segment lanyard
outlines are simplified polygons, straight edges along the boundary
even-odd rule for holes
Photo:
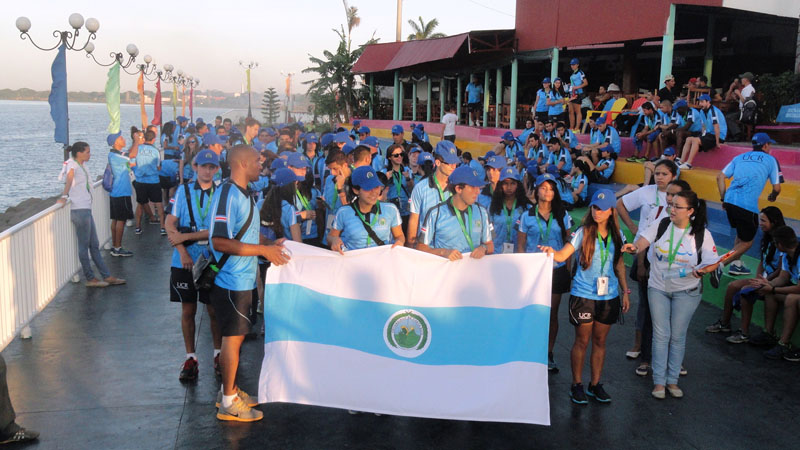
[[[310,204],[308,200],[306,199],[302,193],[298,191],[296,195],[297,195],[297,197],[300,201],[305,211],[306,210],[310,210],[312,209]]]
[[[440,201],[444,201],[445,200],[443,190],[437,178],[435,172],[432,176],[438,191],[440,199]]]
[[[331,180],[331,181],[334,185],[332,190],[332,194],[330,199],[329,200],[328,205],[330,206],[331,210],[331,211],[335,211],[336,205],[337,202],[339,198],[338,193],[338,188],[335,184],[336,183],[335,178],[334,176]]]
[[[358,216],[363,223],[371,228],[376,224],[378,216],[380,215],[380,206],[378,202],[377,207],[377,212],[372,216],[371,223],[367,223],[365,218],[360,211],[360,207],[356,204],[354,208]],[[371,243],[371,239],[368,235],[366,242],[366,246],[369,247]]]
[[[510,211],[506,209],[505,205],[503,205],[503,212],[505,217],[507,228],[508,242],[512,242],[512,227],[513,211],[516,209],[517,201],[516,198]]]
[[[599,233],[598,232],[597,239],[598,243],[598,247],[600,251],[601,267],[600,272],[600,276],[603,276],[604,272],[604,267],[608,259],[610,253],[607,246],[605,244]]]
[[[199,199],[203,194],[203,190],[198,197],[195,197],[195,203],[197,206],[197,210],[200,217],[200,223],[206,223],[206,219],[210,205],[211,201],[210,201],[214,193],[214,187],[212,183],[208,197],[208,201],[205,202],[205,206],[201,208],[201,203]]]
[[[394,171],[392,175],[398,199],[402,197],[402,174],[398,171]]]
[[[546,232],[542,229],[539,213],[538,204],[535,209],[536,222],[540,233],[540,243],[545,246],[548,241],[549,236],[551,227],[552,219],[552,211],[550,217],[546,222],[547,225]]]
[[[462,231],[470,248],[470,250],[474,250],[474,247],[471,235],[472,231],[472,207],[468,205],[468,222],[466,227],[464,221],[461,215],[461,211],[456,210],[451,201],[450,205],[453,206],[454,211]]]
[[[690,227],[688,224],[683,233],[677,243],[673,252],[673,242],[675,226],[672,224],[670,232],[669,244],[668,263],[668,269],[671,269],[672,264],[673,264],[680,247],[683,239],[688,231]]]

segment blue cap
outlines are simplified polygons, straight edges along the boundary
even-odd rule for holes
[[[530,173],[534,176],[538,174],[538,165],[535,160],[530,160],[525,168],[526,172]]]
[[[525,155],[524,151],[520,151],[522,150],[515,152],[515,156],[517,160],[523,160],[525,159]]]
[[[711,102],[711,97],[707,94],[703,94],[698,97],[698,101],[703,101],[703,100]]]
[[[466,165],[462,165],[454,170],[449,176],[448,183],[453,185],[464,184],[476,187],[482,187],[486,185],[486,181],[480,177],[476,170]]]
[[[507,166],[507,162],[505,157],[499,156],[492,156],[486,160],[486,166],[497,169],[502,169]]]
[[[479,157],[479,159],[486,160],[496,155],[494,151],[489,150],[483,157]]]
[[[305,139],[306,143],[315,143],[315,144],[319,143],[319,140],[315,133],[310,133],[306,135]]]
[[[256,150],[261,151],[262,151],[266,149],[266,144],[256,139],[251,144]]]
[[[557,77],[553,79],[553,82],[557,81],[561,81],[561,78],[559,77]]]
[[[415,128],[420,130],[424,131],[424,124],[422,123],[418,123]]]
[[[310,163],[307,157],[300,153],[295,152],[288,155],[288,159],[287,160],[288,166],[296,168],[310,168]]]
[[[326,147],[333,142],[335,136],[331,133],[326,133],[328,134],[323,135],[321,139],[320,138],[320,143],[322,147]]]
[[[394,134],[403,134],[404,130],[402,125],[398,124],[392,126],[391,133]]]
[[[371,147],[378,147],[379,145],[379,141],[377,137],[373,136],[367,136],[367,137],[363,139],[360,143]]]
[[[412,131],[415,127],[416,129],[416,124],[412,122],[411,124],[410,122],[410,128]]]
[[[500,183],[506,179],[513,179],[520,182],[520,175],[517,169],[513,167],[505,167],[501,172],[499,180]]]
[[[598,189],[593,195],[591,199],[590,206],[594,206],[603,211],[613,208],[616,204],[616,200],[614,192],[608,189]]]
[[[556,165],[552,164],[549,164],[546,169],[546,173],[554,175],[558,175],[559,171],[558,167]]]
[[[688,107],[688,102],[687,104],[686,100],[681,99],[681,100],[676,101],[673,107],[677,109],[677,108],[684,107]]]
[[[443,158],[444,163],[449,164],[457,164],[460,162],[455,145],[451,142],[446,140],[441,140],[436,146],[435,152]]]
[[[333,138],[334,142],[339,143],[344,143],[350,140],[348,133],[346,131],[342,131],[335,134]]]
[[[109,146],[113,146],[116,141],[121,135],[121,131],[118,132],[113,134],[109,134],[107,137],[107,142]]]
[[[194,163],[200,166],[207,164],[211,164],[218,167],[220,166],[219,160],[219,156],[213,151],[209,149],[202,150],[195,156]]]
[[[537,176],[535,182],[535,186],[537,187],[543,183],[544,182],[549,180],[555,182],[556,178],[551,174],[548,173]]]
[[[509,141],[513,141],[515,138],[512,132],[510,131],[506,131],[502,136],[502,140],[504,141],[508,140]]]
[[[605,116],[602,116],[595,120],[595,124],[598,125],[598,126],[606,123],[606,119]]]
[[[285,151],[281,151],[278,155],[280,158],[284,158],[288,160],[288,156],[294,153],[296,153],[296,151],[292,150],[283,150]]]
[[[605,152],[613,153],[614,151],[614,149],[612,145],[608,144],[600,148],[599,149],[600,153]]]
[[[356,147],[355,143],[351,141],[347,141],[341,149],[344,154],[347,155],[351,153]]]
[[[188,118],[184,116],[178,116],[176,119],[177,123],[178,122],[188,121]]]
[[[572,58],[570,61],[570,65],[575,65],[579,64],[579,59],[577,58]]]
[[[753,145],[763,146],[768,143],[773,144],[777,142],[772,139],[769,135],[763,132],[758,133],[754,134],[751,141]]]
[[[424,133],[423,130],[418,128],[414,128],[413,130],[412,128],[412,135],[420,139],[421,141],[424,137]]]
[[[409,154],[417,152],[423,152],[422,148],[417,144],[412,144],[409,150]]]
[[[207,133],[207,134],[203,136],[203,144],[207,146],[216,145],[222,145],[226,142],[224,141],[222,136],[219,136],[211,133]]]
[[[358,128],[358,134],[370,134],[371,132],[370,128],[369,128],[365,126],[360,126],[362,127]]]
[[[550,77],[545,77],[542,82],[542,84],[551,83],[551,81]]]
[[[272,161],[270,168],[273,171],[275,171],[282,168],[288,168],[288,163],[286,159],[282,158],[277,158]]]
[[[663,151],[663,155],[667,156],[671,156],[675,155],[675,151],[674,147],[670,147],[672,146],[668,147]]]
[[[198,123],[205,123],[204,119],[200,117],[198,117],[195,122]]]
[[[303,181],[304,179],[303,177],[295,175],[295,174],[291,169],[285,168],[281,168],[276,170],[273,176],[272,180],[278,187],[282,187],[286,185],[294,182]]]
[[[418,164],[420,165],[427,161],[434,162],[435,158],[434,157],[431,153],[422,151],[424,152],[421,152],[418,158]]]
[[[352,122],[354,128],[356,128],[360,126],[361,122],[360,120],[354,120],[353,123]]]
[[[371,166],[362,166],[357,168],[352,172],[351,177],[352,185],[368,191],[383,186],[375,171]]]
[[[304,128],[304,123],[302,121],[298,121],[297,123],[296,121],[296,125],[300,128]]]

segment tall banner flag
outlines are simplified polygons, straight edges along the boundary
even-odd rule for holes
[[[193,87],[190,87],[189,107],[190,117],[192,123],[194,123],[193,112]]]
[[[143,73],[141,70],[137,84],[137,90],[139,94],[140,100],[140,111],[142,123],[142,130],[146,129],[148,121],[146,112],[145,107],[144,79]]]
[[[177,95],[178,97],[177,87],[175,83],[173,83],[172,103],[173,109],[173,119],[174,121],[177,117]]]
[[[162,97],[161,92],[160,79],[156,79],[156,92],[154,102],[154,116],[151,125],[162,125]]]
[[[108,78],[105,89],[105,93],[107,109],[110,117],[110,122],[107,130],[109,134],[111,134],[119,132],[121,127],[120,102],[120,64],[117,62],[112,65],[108,72]]]
[[[180,115],[185,116],[186,114],[186,103],[185,86],[182,86],[182,96],[181,98],[182,114]]]
[[[67,81],[65,44],[62,44],[59,48],[51,67],[52,82],[51,89],[48,100],[50,107],[50,114],[55,126],[54,138],[55,142],[64,144],[65,146],[69,145],[68,120],[68,104]]]
[[[290,402],[394,415],[463,420],[550,424],[547,364],[552,268],[552,258],[544,254],[491,255],[479,260],[466,257],[456,262],[403,247],[380,246],[348,252],[344,255],[298,243],[284,243],[292,259],[287,265],[271,267],[267,273],[265,297],[265,346],[258,392],[259,403]]]

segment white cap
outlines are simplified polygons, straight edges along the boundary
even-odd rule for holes
[[[612,92],[619,92],[620,90],[619,86],[613,83],[612,83],[608,85],[607,91]]]

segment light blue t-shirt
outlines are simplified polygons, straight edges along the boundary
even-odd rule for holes
[[[585,201],[588,196],[588,188],[589,182],[587,177],[584,173],[579,173],[573,177],[571,183],[571,187],[573,192],[577,190],[582,183],[584,185],[583,189],[578,195],[580,199]]]
[[[527,142],[529,135],[535,131],[535,128],[531,127],[533,128],[527,128],[523,130],[523,131],[517,139],[523,144]]]
[[[523,146],[519,141],[515,139],[511,145],[505,145],[505,158],[508,160],[514,160],[516,156],[516,151],[523,151]]]
[[[401,172],[389,171],[386,172],[389,182],[388,186],[386,187],[387,199],[392,202],[395,206],[399,206],[399,211],[401,216],[406,216],[410,214],[410,203],[409,205],[410,192],[408,188],[408,181],[404,175],[409,169],[404,166]]]
[[[179,160],[175,159],[169,159],[162,161],[161,166],[159,170],[159,176],[169,178],[175,181],[179,180],[178,179],[179,165]]]
[[[537,95],[539,99],[538,103],[536,105],[536,112],[547,112],[549,108],[546,103],[548,98],[548,92],[547,94],[543,88],[537,91]]]
[[[572,235],[570,242],[575,249],[577,272],[573,280],[571,291],[571,295],[596,300],[610,300],[619,296],[619,283],[614,270],[614,258],[615,246],[611,235],[607,236],[607,244],[604,244],[602,239],[595,243],[595,249],[591,264],[587,269],[583,269],[579,261],[584,229],[580,226]],[[603,296],[597,295],[597,279],[602,276],[608,277],[608,294]],[[601,265],[601,256],[606,258],[605,265]],[[625,242],[623,234],[623,243]]]
[[[764,274],[768,276],[775,272],[776,270],[780,270],[782,266],[782,258],[784,257],[784,253],[778,250],[775,246],[774,242],[769,242],[767,249],[761,256],[761,263],[764,270]],[[767,258],[770,251],[774,251],[772,257],[769,261]]]
[[[563,161],[564,165],[559,169],[568,173],[571,172],[573,164],[571,155],[568,149],[562,147],[558,153],[554,164],[558,164]]]
[[[777,160],[771,155],[762,151],[749,151],[735,157],[722,171],[726,178],[732,178],[730,185],[726,191],[724,198],[725,202],[742,208],[757,214],[759,213],[758,200],[766,182],[777,184],[783,183],[783,177]]]
[[[455,249],[463,253],[469,253],[478,246],[492,241],[490,224],[487,210],[478,204],[473,204],[466,210],[462,212],[456,212],[451,203],[451,201],[433,208],[421,228],[420,238],[422,242],[432,248]],[[462,227],[455,214],[460,214],[466,231],[462,231]],[[471,238],[472,246],[468,243],[467,234]]]
[[[579,69],[573,73],[570,77],[570,81],[572,88],[572,94],[582,94],[585,90],[582,88],[576,89],[576,87],[582,84],[586,78],[584,72]]]
[[[526,213],[522,214],[518,222],[518,231],[527,235],[525,253],[540,253],[538,245],[548,246],[556,250],[560,250],[564,245],[561,232],[561,226],[558,220],[551,214],[548,221],[537,214],[535,207],[530,207]],[[568,213],[564,214],[563,223],[566,233],[568,233],[573,224],[571,217]],[[565,266],[566,262],[554,263],[554,268]]]
[[[108,163],[111,168],[113,176],[113,186],[109,197],[130,197],[132,193],[131,181],[129,173],[130,169],[129,164],[130,160],[117,151],[111,150],[108,156]]]
[[[699,110],[702,116],[705,124],[706,133],[715,134],[714,124],[719,124],[719,139],[722,140],[726,139],[727,135],[727,123],[724,115],[718,107],[712,105],[708,110]]]
[[[480,98],[484,91],[482,85],[476,85],[471,82],[466,86],[466,90],[468,94],[468,103],[479,103],[481,98]]]
[[[492,214],[491,219],[494,231],[493,236],[493,240],[495,248],[494,253],[499,254],[503,253],[504,244],[511,243],[515,250],[517,242],[517,225],[522,214],[525,214],[525,205],[517,206],[510,211],[503,205],[500,214]]]
[[[212,212],[210,207],[215,189],[213,185],[210,189],[204,191],[197,182],[189,183],[190,200],[192,203],[192,214],[194,217],[196,229],[198,231],[209,229]],[[170,201],[170,215],[175,216],[178,220],[177,227],[191,227],[191,220],[185,194],[186,188],[182,185],[176,189],[175,195]],[[208,245],[201,245],[196,242],[186,246],[187,252],[192,259],[192,261],[196,261],[198,257],[208,249]],[[182,268],[180,260],[180,254],[176,248],[172,254],[171,267],[178,268]]]
[[[790,261],[789,263],[790,256],[786,253],[783,258],[782,266],[782,270],[783,270],[790,274],[790,280],[793,285],[797,285],[800,278],[800,261],[792,267],[790,267]]]
[[[360,218],[352,206],[348,205],[339,209],[336,214],[332,228],[341,231],[340,237],[346,250],[352,250],[378,246],[376,242],[370,238]],[[392,244],[394,241],[391,229],[402,225],[402,222],[399,211],[393,203],[380,202],[373,207],[372,212],[363,215],[365,221],[385,244]]]
[[[376,153],[373,157],[371,162],[371,166],[376,172],[385,172],[387,164],[386,160],[380,153]]]
[[[614,172],[615,166],[615,161],[613,158],[605,159],[601,158],[597,163],[596,167],[602,166],[606,164],[609,165],[604,169],[599,171],[606,179],[610,180]]]
[[[602,134],[602,141],[606,144],[610,144],[612,147],[615,154],[620,154],[621,146],[621,140],[618,131],[613,127],[609,125],[606,129]]]
[[[548,106],[548,114],[552,116],[556,116],[562,114],[565,110],[565,105],[562,103],[557,103],[559,104]],[[548,101],[558,101],[563,100],[563,96],[555,90],[551,90]]]
[[[214,194],[211,208],[213,212],[210,236],[233,239],[244,226],[252,208],[253,216],[249,226],[241,238],[240,242],[248,244],[259,244],[259,213],[256,209],[248,192],[229,180],[221,185]],[[253,289],[256,285],[257,256],[242,256],[230,255],[226,263],[220,270],[215,280],[216,285],[225,289],[237,291],[244,291]],[[213,240],[210,240],[210,248],[216,260],[220,260],[223,254],[213,248]]]
[[[148,144],[141,144],[138,149],[138,153],[134,159],[136,164],[133,169],[137,182],[147,184],[159,183],[159,165],[161,162],[159,151],[153,146]]]
[[[280,221],[283,228],[284,237],[289,240],[292,240],[291,226],[298,223],[298,219],[299,213],[296,207],[285,200],[282,200],[281,205],[281,219]]]
[[[419,214],[419,219],[420,229],[424,222],[427,214],[430,209],[445,200],[451,198],[451,193],[447,190],[445,184],[440,187],[444,190],[440,193],[437,186],[434,182],[435,173],[429,177],[421,180],[415,185],[411,195],[409,213]]]

